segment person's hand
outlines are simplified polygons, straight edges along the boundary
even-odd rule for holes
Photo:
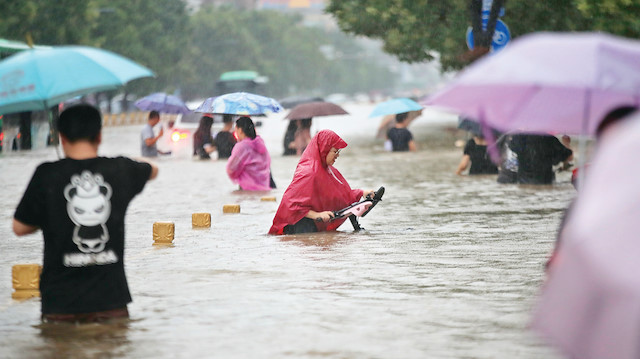
[[[324,211],[317,214],[316,221],[329,222],[334,216],[333,212],[331,211]]]
[[[375,194],[375,191],[373,190],[364,190],[363,188],[363,197],[367,199],[368,198],[373,198]]]
[[[158,136],[158,138],[162,137],[163,133],[163,127],[160,128],[157,138]]]

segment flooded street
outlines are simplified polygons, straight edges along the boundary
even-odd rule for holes
[[[298,158],[281,156],[286,112],[265,118],[257,133],[264,137],[272,157],[272,172],[278,188],[268,193],[243,193],[227,178],[224,161],[195,161],[183,157],[158,159],[159,174],[130,205],[126,223],[126,272],[133,300],[129,307],[131,321],[107,325],[41,325],[39,299],[12,301],[11,268],[16,263],[42,263],[42,233],[17,238],[10,229],[13,212],[37,164],[58,158],[53,148],[5,154],[0,157],[0,234],[0,358],[488,358],[555,358],[554,353],[529,332],[530,311],[544,277],[544,264],[551,250],[562,213],[575,194],[566,174],[559,175],[557,185],[536,187],[496,184],[496,176],[461,177],[454,174],[463,150],[453,145],[462,135],[455,131],[455,118],[425,112],[410,127],[419,147],[418,153],[388,153],[374,136],[381,118],[367,119],[373,105],[346,105],[351,116],[315,118],[312,132],[329,127],[348,142],[335,165],[354,188],[375,189],[386,186],[384,200],[359,223],[367,230],[355,234],[348,220],[337,232],[291,236],[266,235],[281,197],[292,177]],[[105,128],[100,155],[138,157],[140,125]],[[152,225],[159,220],[175,222],[175,239],[172,247],[153,246]],[[213,216],[211,229],[191,229],[191,213],[208,212]],[[222,214],[224,204],[241,204],[241,214]],[[279,202],[260,201],[264,195],[275,196]]]

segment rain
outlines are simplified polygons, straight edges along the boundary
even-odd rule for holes
[[[638,356],[635,340],[637,289],[633,220],[637,210],[633,154],[640,131],[637,121],[640,46],[635,4],[613,4],[606,8],[495,0],[431,3],[368,2],[359,0],[157,1],[94,0],[72,4],[32,2],[0,4],[6,19],[0,26],[0,228],[0,278],[0,356],[10,358],[173,358],[177,357],[272,358],[633,358]],[[92,132],[98,117],[103,125],[99,137],[81,137]]]

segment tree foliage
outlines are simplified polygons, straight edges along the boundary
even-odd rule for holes
[[[335,16],[341,29],[349,33],[380,39],[384,42],[384,50],[404,61],[411,62],[431,61],[437,53],[445,70],[458,69],[466,64],[460,56],[467,50],[466,41],[466,32],[471,23],[471,16],[468,8],[469,0],[436,0],[422,1],[400,0],[332,0],[325,11]],[[509,27],[512,37],[517,37],[526,33],[538,31],[604,31],[623,36],[640,39],[640,20],[637,16],[640,11],[640,4],[634,0],[551,0],[547,1],[507,0],[505,7],[505,14],[502,19]]]
[[[207,97],[213,95],[215,83],[222,72],[237,70],[253,70],[269,77],[270,81],[266,88],[267,94],[276,97],[299,93],[314,94],[367,91],[372,88],[387,88],[393,81],[393,76],[387,69],[376,63],[376,59],[367,56],[352,37],[302,25],[302,18],[296,15],[265,11],[250,11],[208,6],[193,14],[188,13],[183,0],[56,0],[0,0],[0,13],[4,14],[0,26],[0,38],[23,40],[29,32],[37,45],[65,45],[74,44],[100,47],[125,56],[153,70],[156,78],[135,80],[127,86],[127,91],[142,95],[157,91],[173,92],[180,89],[184,98]],[[339,56],[330,59],[320,51],[320,47],[330,45]]]

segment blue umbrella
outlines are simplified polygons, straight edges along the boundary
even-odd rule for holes
[[[211,109],[213,102],[217,97],[210,97],[206,99],[205,100],[199,107],[194,110],[194,112],[207,113],[206,109]]]
[[[70,98],[95,92],[117,89],[133,79],[155,75],[150,70],[124,57],[108,51],[95,48],[79,46],[62,46],[49,48],[25,50],[0,61],[0,114],[28,111],[44,110]]]
[[[260,115],[273,112],[279,112],[284,108],[274,99],[267,97],[244,92],[235,92],[208,99],[203,102],[194,112],[221,114],[244,115]]]
[[[408,112],[421,110],[423,107],[419,104],[411,99],[405,98],[398,98],[386,101],[380,103],[374,108],[369,117],[374,117]]]
[[[186,114],[192,112],[183,101],[179,97],[160,92],[154,93],[137,100],[134,104],[137,107],[142,110],[149,111],[157,111],[161,113],[180,114]]]

